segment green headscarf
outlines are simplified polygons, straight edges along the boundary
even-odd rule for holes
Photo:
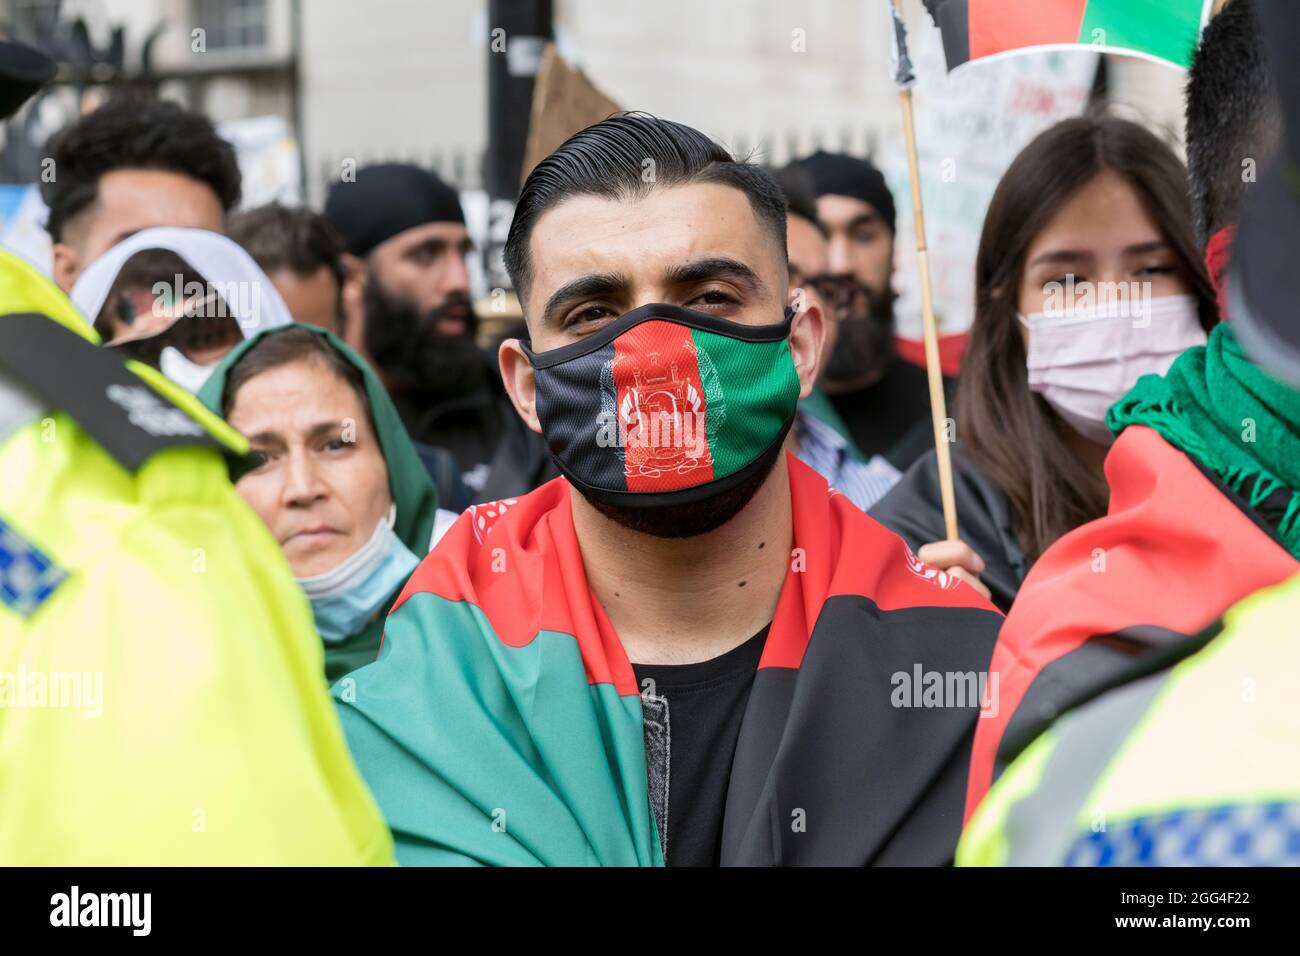
[[[1191,348],[1178,357],[1164,377],[1146,374],[1108,413],[1107,426],[1118,436],[1128,425],[1147,425],[1214,474],[1237,493],[1248,488],[1248,503],[1253,509],[1280,488],[1290,491],[1290,499],[1277,532],[1292,556],[1300,556],[1300,392],[1270,377],[1243,353],[1228,323],[1220,323],[1211,332],[1206,345]]]
[[[341,356],[361,373],[380,449],[387,466],[390,490],[396,507],[394,534],[420,559],[429,551],[438,503],[437,492],[385,388],[366,362],[332,333],[314,326],[291,323],[264,330],[241,343],[225,357],[199,391],[198,400],[215,414],[222,415],[222,399],[231,369],[264,338],[293,329],[303,329],[324,338]],[[340,642],[325,643],[326,674],[330,682],[373,659],[377,652],[387,611],[388,607],[361,632]]]

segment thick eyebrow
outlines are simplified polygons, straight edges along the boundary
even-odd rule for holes
[[[1079,261],[1092,258],[1092,253],[1076,250],[1052,250],[1041,254],[1029,263],[1029,267],[1047,263],[1058,263]]]
[[[754,270],[739,260],[723,256],[714,256],[676,265],[669,269],[665,277],[666,283],[670,285],[683,285],[713,280],[728,279],[742,286],[748,292],[754,295],[761,295],[764,291],[764,285]]]
[[[731,279],[753,295],[761,295],[765,286],[754,270],[738,260],[723,256],[714,256],[672,266],[663,277],[666,285],[683,285],[712,280]],[[631,285],[630,276],[617,273],[592,273],[565,283],[548,298],[542,313],[542,323],[550,325],[558,324],[561,310],[570,303],[591,296],[607,296],[614,298],[625,296]]]
[[[873,224],[877,222],[883,223],[883,217],[877,212],[873,210],[869,210],[853,217],[848,223],[846,229],[851,230],[863,225]]]
[[[1029,265],[1034,266],[1039,264],[1069,262],[1092,258],[1092,253],[1076,250],[1053,250],[1042,254],[1034,259]],[[1123,250],[1123,255],[1132,256],[1164,251],[1169,249],[1168,243],[1162,240],[1152,240],[1152,241],[1130,245]]]
[[[427,252],[431,255],[436,257],[449,247],[449,240],[439,237],[432,237],[407,248],[403,251],[402,256],[408,258]]]
[[[1148,254],[1150,253],[1168,251],[1170,247],[1168,243],[1163,240],[1154,240],[1148,242],[1132,245],[1125,248],[1124,254],[1132,256]]]
[[[564,284],[549,297],[544,307],[541,318],[543,325],[558,325],[561,311],[567,305],[580,299],[592,296],[604,296],[617,297],[626,293],[631,284],[630,277],[623,274],[609,272],[587,274]]]
[[[310,441],[342,429],[343,423],[338,420],[327,420],[312,425],[307,431],[307,440]],[[281,433],[274,430],[264,430],[247,436],[250,444],[267,444],[283,446],[285,443]]]
[[[269,430],[264,430],[258,432],[246,435],[247,439],[251,445],[275,445],[280,446],[284,444],[280,432]]]
[[[313,440],[343,429],[344,425],[342,420],[329,420],[316,423],[309,428],[307,435],[308,440]]]

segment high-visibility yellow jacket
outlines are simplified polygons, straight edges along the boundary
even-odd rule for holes
[[[0,428],[0,865],[381,864],[392,862],[391,837],[348,752],[322,677],[322,652],[308,605],[272,535],[232,488],[226,462],[248,450],[243,438],[154,371],[96,347],[93,333],[66,297],[25,262],[0,250],[0,389],[25,398],[31,420],[15,423],[14,400]]]
[[[1162,654],[1134,664],[1134,674],[1064,714],[1026,748],[996,782],[969,823],[957,855],[957,865],[1148,866],[1300,865],[1300,712],[1296,705],[1296,676],[1300,671],[1300,650],[1294,627],[1300,612],[1300,574],[1240,601],[1203,633],[1177,641]]]

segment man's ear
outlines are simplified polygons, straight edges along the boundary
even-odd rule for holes
[[[340,335],[348,346],[369,359],[364,348],[364,292],[367,279],[367,272],[364,262],[354,254],[344,253],[341,258],[344,274],[341,292],[341,300],[343,327]]]
[[[60,242],[53,245],[52,277],[62,291],[69,294],[81,271],[80,255],[74,247],[65,243]],[[93,321],[95,316],[86,317]]]
[[[805,296],[802,303],[803,308],[794,315],[789,340],[791,352],[801,385],[800,397],[805,398],[810,394],[817,379],[826,332],[826,321],[820,304],[814,297]]]
[[[521,348],[519,339],[511,338],[503,341],[499,347],[498,358],[504,387],[517,412],[530,429],[540,434],[542,430],[536,410],[536,383],[534,370]]]

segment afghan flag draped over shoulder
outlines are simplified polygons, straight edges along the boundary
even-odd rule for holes
[[[612,624],[589,587],[571,516],[571,486],[561,477],[519,499],[476,506],[463,514],[413,574],[387,621],[380,658],[336,683],[334,692],[352,753],[394,833],[399,862],[405,865],[663,865],[664,854],[649,792],[642,704],[635,675]],[[983,679],[1001,617],[970,587],[916,560],[902,541],[861,512],[793,456],[787,456],[795,545],[745,712],[728,785],[721,849],[724,864],[946,863],[954,853]],[[959,675],[961,702],[942,697]]]
[[[1215,0],[922,0],[941,32],[949,71],[963,63],[1029,48],[1086,46],[1100,52],[1112,52],[1160,60],[1187,70],[1201,30],[1209,18]]]
[[[1130,425],[1117,439],[1104,463],[1110,494],[1108,514],[1060,537],[1034,564],[1019,591],[998,640],[990,669],[1000,675],[1000,713],[978,724],[966,812],[972,815],[998,775],[1068,706],[1095,695],[1122,678],[1137,658],[1150,659],[1209,625],[1230,606],[1257,591],[1293,576],[1300,568],[1270,525],[1224,484],[1149,427]]]

